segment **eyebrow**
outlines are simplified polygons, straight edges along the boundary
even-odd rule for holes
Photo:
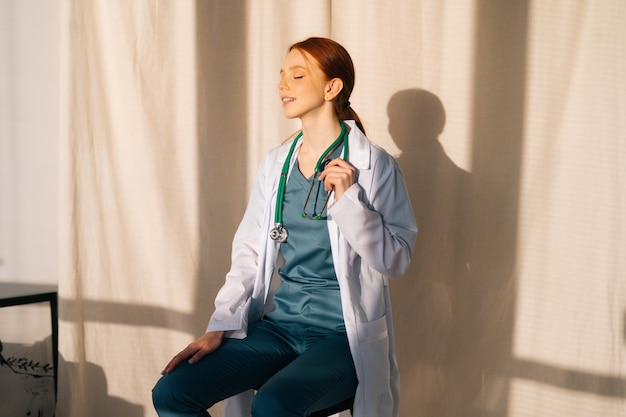
[[[288,68],[288,70],[301,69],[306,71],[307,69],[306,67],[299,65],[295,65],[297,66],[292,66]],[[285,72],[284,69],[281,68],[280,70],[280,74],[283,74]]]

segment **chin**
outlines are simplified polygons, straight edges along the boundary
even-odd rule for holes
[[[300,114],[294,113],[295,112],[284,111],[284,116],[288,119],[294,119],[299,118]]]

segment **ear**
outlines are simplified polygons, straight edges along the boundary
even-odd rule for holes
[[[333,78],[326,83],[325,90],[325,100],[331,101],[342,91],[343,87],[343,81],[339,78]]]

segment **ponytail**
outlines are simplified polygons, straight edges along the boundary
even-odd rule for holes
[[[337,114],[340,120],[354,120],[357,126],[364,134],[366,133],[362,123],[358,115],[351,106],[349,101],[346,108],[346,104],[343,105],[340,111],[337,111],[337,105],[338,101],[336,101],[335,108]]]

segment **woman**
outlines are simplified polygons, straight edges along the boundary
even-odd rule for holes
[[[354,85],[354,69],[350,56],[342,46],[327,38],[310,38],[291,46],[280,71],[279,93],[285,116],[301,120],[302,129],[294,140],[269,152],[262,162],[246,212],[234,238],[231,269],[215,300],[215,309],[205,334],[176,355],[167,365],[153,391],[154,406],[161,417],[188,416],[207,416],[205,409],[226,398],[224,416],[284,417],[304,416],[355,396],[353,414],[360,417],[394,417],[398,409],[398,390],[387,279],[401,275],[408,266],[417,231],[402,174],[393,158],[366,138],[362,125],[348,102]],[[275,269],[282,280],[274,295],[268,292]]]

